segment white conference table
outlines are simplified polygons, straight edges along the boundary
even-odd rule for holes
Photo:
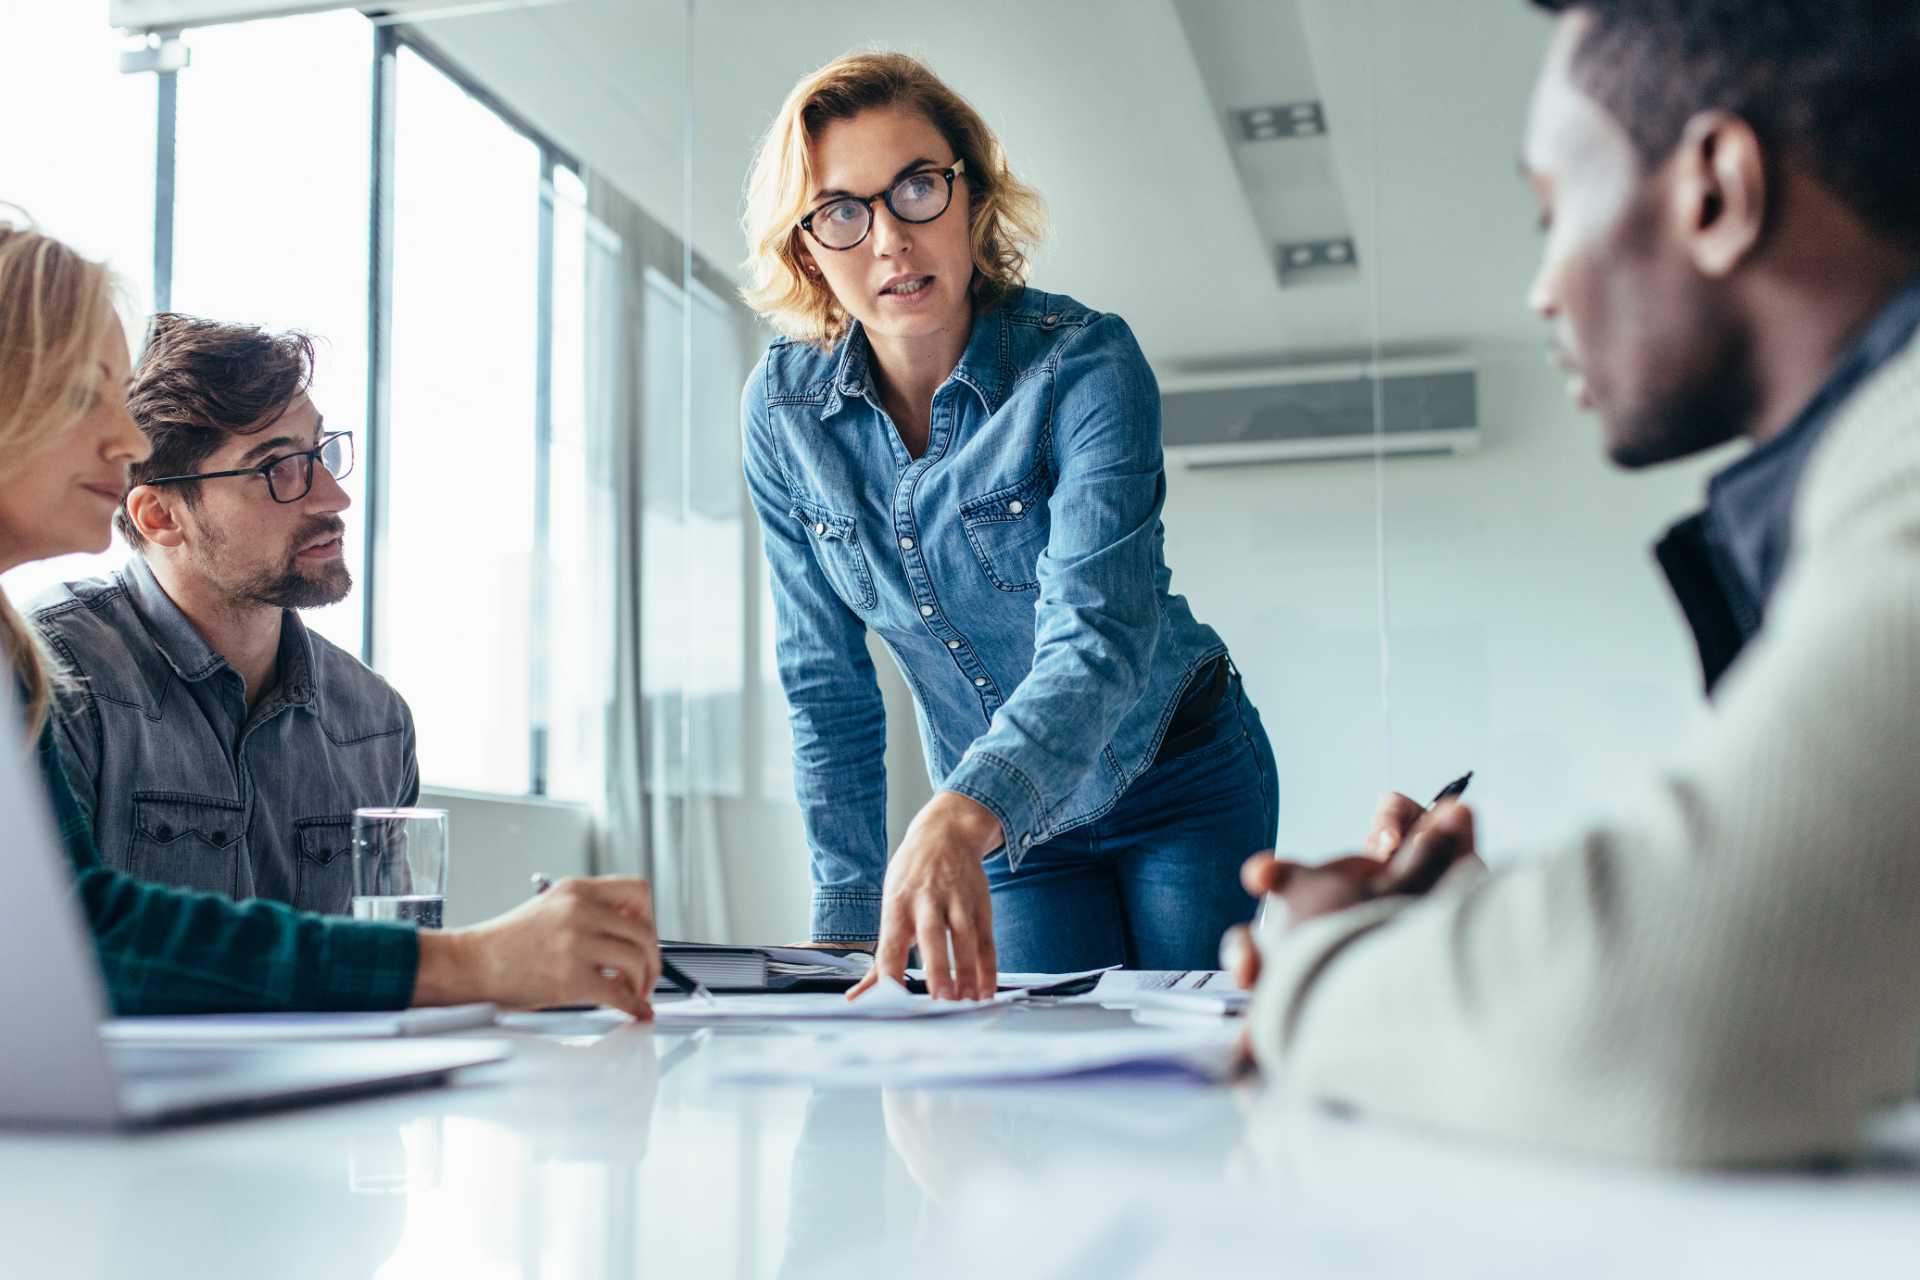
[[[1640,1171],[1549,1160],[1299,1108],[1248,1080],[1228,1087],[1163,1076],[961,1088],[820,1090],[717,1080],[725,1065],[778,1059],[810,1036],[849,1033],[845,1024],[672,1029],[547,1016],[543,1032],[511,1031],[512,1060],[463,1074],[452,1086],[131,1136],[0,1133],[0,1276],[423,1277],[705,1278],[936,1276],[1628,1276],[1920,1274],[1920,1113],[1896,1113],[1879,1129],[1871,1157],[1845,1170],[1705,1176]],[[1123,1011],[1034,1005],[967,1017],[1001,1035],[1129,1024]]]

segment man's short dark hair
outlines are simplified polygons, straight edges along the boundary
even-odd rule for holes
[[[1920,5],[1912,0],[1530,0],[1536,7],[1555,13],[1586,12],[1593,22],[1573,55],[1575,82],[1623,125],[1645,165],[1657,166],[1678,146],[1687,121],[1702,111],[1723,110],[1744,119],[1766,145],[1821,182],[1879,234],[1911,248],[1920,244]]]
[[[273,425],[311,384],[315,357],[313,339],[297,330],[278,334],[250,325],[224,324],[170,312],[154,316],[128,400],[129,412],[152,446],[151,457],[130,469],[132,486],[155,478],[192,473],[232,435],[253,435]],[[144,542],[123,508],[115,517],[121,532],[136,548]],[[195,482],[178,485],[189,507],[197,503],[199,485]]]

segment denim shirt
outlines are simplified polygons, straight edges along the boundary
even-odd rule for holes
[[[744,474],[761,523],[776,609],[779,671],[792,714],[796,787],[810,848],[816,940],[862,940],[876,937],[886,861],[884,711],[863,634],[872,629],[886,644],[911,688],[932,783],[975,799],[998,817],[1015,866],[1032,846],[1102,816],[1150,765],[1187,682],[1226,647],[1171,589],[1161,519],[1165,485],[1157,382],[1126,324],[1063,297],[1026,289],[976,318],[962,359],[933,395],[929,446],[912,459],[878,400],[866,337],[857,323],[833,351],[777,340],[750,376],[743,396]]]
[[[75,678],[75,689],[58,700],[57,738],[104,865],[142,880],[243,898],[262,897],[323,913],[346,914],[351,898],[350,827],[354,808],[412,804],[418,796],[414,727],[404,699],[358,660],[307,629],[294,611],[283,612],[277,683],[249,713],[243,681],[168,597],[143,559],[137,555],[108,577],[66,584],[35,603],[32,621]]]

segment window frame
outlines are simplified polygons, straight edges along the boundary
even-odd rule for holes
[[[565,167],[584,183],[587,171],[576,157],[470,77],[415,27],[371,17],[370,206],[368,212],[367,405],[361,449],[364,456],[367,516],[358,574],[364,603],[359,658],[372,668],[376,662],[377,625],[382,601],[390,473],[388,438],[391,416],[393,228],[396,129],[401,109],[397,87],[398,59],[403,50],[412,53],[537,149],[540,159],[537,263],[534,440],[535,565],[550,553],[553,402],[553,328],[555,241],[554,172]],[[158,104],[153,252],[155,311],[170,310],[177,201],[174,177],[180,84],[178,71],[156,72]],[[552,617],[549,593],[542,574],[534,574],[528,773],[526,797],[547,797]]]

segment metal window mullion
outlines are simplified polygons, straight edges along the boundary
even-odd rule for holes
[[[157,112],[155,166],[155,208],[153,258],[153,302],[156,313],[171,310],[175,231],[178,99],[178,72],[162,71],[157,74]]]
[[[554,291],[555,287],[555,192],[553,184],[556,160],[553,148],[541,146],[536,301],[536,387],[534,427],[533,506],[534,519],[530,611],[529,707],[530,711],[530,788],[533,795],[546,795],[549,789],[548,762],[552,715],[550,675],[554,626],[550,577],[551,535],[551,485]]]
[[[368,301],[368,372],[366,426],[366,531],[362,553],[363,626],[361,659],[370,666],[375,666],[387,522],[386,513],[390,460],[387,433],[391,422],[392,254],[393,199],[398,39],[391,27],[374,27],[371,130]]]

